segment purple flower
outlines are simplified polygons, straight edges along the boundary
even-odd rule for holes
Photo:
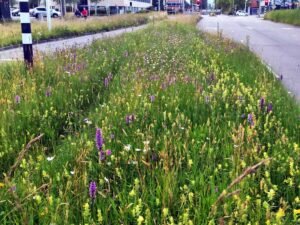
[[[113,77],[112,73],[110,72],[107,77],[109,81],[111,81]]]
[[[104,86],[107,88],[109,84],[109,80],[110,79],[106,78],[104,80]]]
[[[153,95],[150,96],[150,100],[152,103],[155,99],[155,96]]]
[[[100,152],[99,150],[99,157],[100,161],[104,161],[105,159],[105,152],[101,150]]]
[[[104,142],[101,129],[100,128],[96,128],[96,134],[95,136],[96,146],[99,151],[102,151],[102,149]]]
[[[77,55],[75,51],[73,54],[73,60],[76,61],[76,59]]]
[[[51,95],[51,88],[47,88],[46,93],[45,91],[45,96],[48,97],[52,96]]]
[[[166,83],[162,83],[161,85],[161,89],[165,90],[167,88],[167,84]]]
[[[91,181],[89,187],[89,194],[91,199],[94,200],[96,197],[97,188],[96,183],[95,181]]]
[[[134,121],[135,119],[135,118],[134,114],[130,114],[132,115],[127,115],[125,119],[126,120],[126,124],[128,125]]]
[[[158,154],[156,152],[152,152],[151,156],[151,160],[154,162],[157,162],[159,159]]]
[[[109,149],[107,149],[106,152],[106,156],[110,156],[112,153],[113,152]]]
[[[267,113],[269,113],[273,110],[273,106],[272,103],[269,103],[267,107]]]
[[[16,186],[15,185],[13,186],[9,189],[11,192],[15,192],[16,190]]]
[[[265,103],[265,99],[262,97],[260,100],[260,109],[263,110],[264,108]]]
[[[15,101],[18,105],[20,103],[21,99],[22,98],[18,95],[16,95],[15,97]]]
[[[248,115],[248,119],[247,119],[249,124],[251,125],[249,126],[253,126],[254,125],[253,116],[251,113],[249,114]]]

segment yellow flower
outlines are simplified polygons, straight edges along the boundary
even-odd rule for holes
[[[294,215],[296,215],[300,214],[300,209],[294,209],[293,212]]]
[[[270,200],[272,200],[275,195],[275,191],[273,189],[269,189],[271,190],[267,193],[269,201]]]
[[[169,209],[167,208],[163,208],[163,217],[167,217],[169,213]]]
[[[39,195],[37,195],[34,197],[38,205],[39,203],[40,205],[42,198],[41,200],[41,196]]]
[[[300,214],[300,209],[294,209],[293,212],[293,217],[296,222],[297,218],[299,218],[298,214],[299,216]]]
[[[281,208],[279,208],[278,212],[276,214],[276,220],[278,221],[282,220],[280,219],[283,218],[285,215],[285,213],[283,209]]]
[[[3,182],[2,184],[0,181],[0,188],[3,188],[5,186]]]
[[[138,225],[141,225],[144,221],[144,220],[143,216],[139,216],[137,220]]]
[[[103,219],[101,210],[99,208],[97,211],[97,215],[99,224],[102,224],[103,223]]]
[[[130,197],[132,197],[136,196],[136,193],[134,189],[132,189],[129,194]]]

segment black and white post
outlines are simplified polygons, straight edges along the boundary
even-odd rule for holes
[[[20,9],[20,17],[21,25],[22,37],[22,41],[24,56],[25,63],[29,66],[32,66],[33,64],[33,58],[32,39],[31,28],[29,10],[29,4],[28,0],[21,0],[19,1]]]

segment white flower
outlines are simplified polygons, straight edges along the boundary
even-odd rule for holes
[[[46,161],[51,161],[56,157],[54,156],[50,157],[45,158],[48,160]]]
[[[131,149],[131,145],[129,143],[128,145],[124,145],[124,150],[129,151]]]
[[[76,173],[74,171],[70,171],[70,174],[73,175]]]
[[[137,161],[133,160],[131,162],[132,165],[137,165],[139,163]]]
[[[140,152],[142,150],[138,148],[135,149],[136,152]]]
[[[87,118],[86,117],[83,121],[87,124],[89,125],[93,123]]]

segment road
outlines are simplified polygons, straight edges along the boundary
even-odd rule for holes
[[[125,28],[112,31],[99,33],[95,34],[81,36],[79,37],[71,38],[60,40],[48,42],[35,44],[33,46],[33,51],[35,52],[39,51],[37,52],[48,53],[46,54],[52,53],[58,50],[74,47],[74,46],[79,47],[83,47],[83,46],[91,44],[94,40],[107,38],[114,37],[120,35],[124,33],[130,32],[145,28],[148,25],[140,25],[142,26],[135,27]],[[0,63],[5,61],[22,60],[23,58],[23,51],[22,47],[1,51],[0,52]]]
[[[213,32],[216,33],[219,26],[219,31],[222,31],[223,36],[245,44],[247,43],[247,35],[248,37],[250,49],[258,55],[262,60],[265,63],[270,67],[277,76],[283,75],[283,79],[282,81],[286,88],[294,95],[296,99],[300,102],[300,27],[297,27],[279,23],[264,20],[255,16],[239,17],[221,15],[216,17],[208,16],[204,16],[202,20],[197,25],[199,29],[209,32]]]

